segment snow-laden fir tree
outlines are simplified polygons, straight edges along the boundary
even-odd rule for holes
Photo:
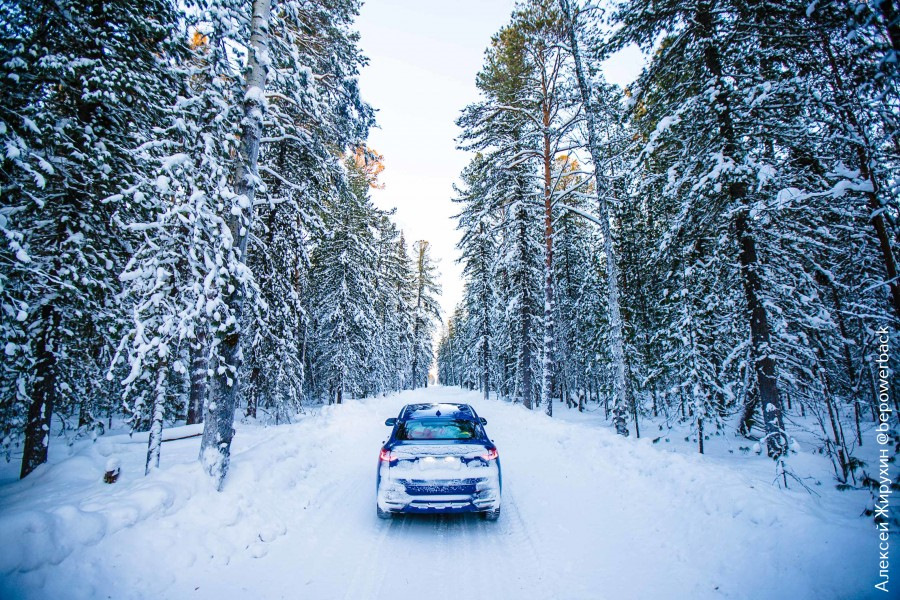
[[[264,309],[246,320],[254,342],[245,373],[251,379],[247,388],[248,412],[262,400],[280,421],[298,410],[305,381],[304,366],[309,348],[307,309],[309,250],[312,238],[322,236],[330,196],[343,186],[347,173],[333,154],[332,147],[349,148],[364,138],[372,119],[372,110],[359,99],[356,77],[363,60],[356,45],[357,35],[349,29],[357,10],[354,2],[302,3],[288,5],[287,17],[273,22],[273,39],[286,46],[286,53],[273,55],[273,69],[267,84],[267,109],[271,119],[261,143],[260,174],[265,185],[259,205],[262,232],[251,245],[248,259],[255,276],[259,279]]]
[[[8,453],[24,427],[23,478],[47,460],[52,414],[69,415],[92,398],[109,394],[102,383],[110,353],[108,342],[117,335],[121,315],[116,311],[117,276],[132,250],[130,238],[114,228],[115,195],[123,188],[136,184],[135,157],[131,150],[145,139],[159,121],[160,108],[170,104],[179,87],[170,65],[177,55],[178,13],[170,2],[47,2],[36,0],[5,5],[0,22],[3,31],[0,121],[2,148],[0,228],[3,232],[0,284],[0,334],[4,355],[0,393],[2,397],[2,444]]]
[[[492,337],[494,329],[495,303],[493,271],[497,256],[496,240],[498,224],[495,197],[488,192],[489,178],[489,165],[482,154],[478,154],[460,175],[465,188],[456,190],[458,195],[454,201],[464,205],[457,218],[458,222],[457,228],[463,230],[458,245],[461,254],[460,260],[463,264],[463,276],[468,280],[463,294],[467,320],[465,324],[472,329],[476,338],[458,350],[473,361],[479,371],[477,381],[485,399],[489,398],[492,383],[493,359]],[[457,327],[463,325],[460,318],[454,323]]]
[[[575,77],[587,123],[588,148],[594,167],[595,188],[597,196],[598,219],[603,240],[607,274],[607,308],[609,312],[610,339],[613,373],[614,421],[617,432],[623,435],[629,434],[625,422],[626,392],[626,372],[624,340],[624,329],[620,305],[618,261],[612,236],[610,203],[615,197],[615,186],[608,181],[610,170],[607,164],[611,151],[603,152],[600,120],[610,123],[615,123],[607,111],[605,120],[599,112],[608,107],[608,102],[597,102],[592,87],[593,79],[585,64],[578,38],[581,33],[576,13],[570,2],[563,0],[559,3],[564,14],[563,25],[574,63]],[[600,93],[608,96],[608,91],[600,89]]]
[[[783,400],[818,410],[833,402],[835,383],[857,370],[848,357],[850,327],[833,307],[858,300],[878,314],[877,304],[855,294],[883,294],[888,287],[835,281],[839,265],[853,264],[868,280],[874,259],[879,258],[889,274],[893,251],[878,228],[891,212],[867,217],[865,207],[877,208],[881,201],[872,197],[889,187],[873,179],[859,151],[878,147],[864,140],[878,139],[877,109],[859,104],[853,118],[842,107],[840,83],[853,69],[853,39],[814,21],[822,18],[805,3],[698,2],[656,9],[623,3],[616,16],[625,24],[617,35],[618,42],[651,40],[664,29],[667,33],[636,89],[635,115],[646,144],[641,160],[641,189],[658,199],[647,207],[656,220],[670,223],[656,245],[666,282],[664,306],[678,307],[682,353],[705,361],[686,360],[679,364],[698,366],[672,380],[690,389],[688,410],[711,416],[710,408],[723,417],[732,401],[744,407],[744,423],[751,423],[754,409],[761,410],[770,455],[781,455],[785,442],[780,416]],[[858,147],[837,141],[865,119],[867,125],[853,130]],[[874,226],[868,240],[855,234],[869,217]],[[733,330],[726,313],[746,322],[744,333]],[[720,349],[719,359],[703,348],[711,343]],[[844,445],[839,434],[829,435],[835,448]],[[789,38],[772,33],[783,29],[798,32]],[[818,9],[830,14],[841,9],[836,4]],[[828,69],[810,69],[811,64],[826,64]]]
[[[325,228],[327,232],[312,251],[310,291],[312,306],[313,376],[318,393],[329,403],[342,403],[345,394],[356,398],[363,392],[368,374],[367,363],[377,331],[378,316],[374,302],[377,270],[374,232],[372,226],[374,211],[369,199],[366,174],[353,156],[346,158],[345,165],[350,174],[349,184],[342,187],[326,209]]]
[[[391,375],[395,380],[395,390],[410,389],[413,385],[411,369],[414,346],[414,306],[416,289],[414,285],[414,267],[404,233],[401,231],[389,261],[388,272],[382,283],[387,288],[384,293],[390,297],[388,305],[394,313],[388,327],[384,332],[392,341],[392,362],[388,366]]]
[[[358,7],[355,2],[315,3],[258,1],[252,4],[211,0],[190,13],[194,29],[202,36],[197,65],[190,77],[193,92],[176,103],[169,128],[147,150],[164,169],[181,168],[187,172],[173,183],[188,200],[186,218],[197,220],[200,241],[181,238],[194,273],[201,277],[185,289],[199,295],[191,347],[197,349],[192,361],[192,396],[206,396],[201,372],[208,353],[209,388],[201,459],[220,487],[227,469],[234,411],[238,404],[244,340],[255,361],[247,367],[272,379],[253,383],[263,389],[277,389],[295,409],[303,380],[302,356],[296,357],[302,314],[298,299],[302,269],[304,229],[316,220],[316,206],[324,189],[339,190],[344,178],[332,149],[352,146],[363,138],[371,121],[371,110],[359,100],[356,77],[361,60],[350,25]],[[254,266],[270,285],[263,296],[254,292]],[[253,251],[287,253],[276,258],[280,265],[262,259],[253,265]],[[265,206],[264,225],[254,235],[254,212]],[[164,173],[147,179],[155,185],[173,179]],[[133,268],[146,274],[146,263],[157,259],[152,254]],[[163,226],[178,230],[178,219],[169,219]],[[252,308],[245,307],[248,296],[256,299]],[[263,351],[258,344],[267,344],[274,352]]]
[[[378,264],[378,276],[376,288],[376,309],[378,313],[378,334],[375,341],[378,359],[373,375],[377,380],[375,391],[402,390],[410,387],[413,341],[413,311],[414,293],[413,266],[403,234],[386,214],[381,214],[376,225],[378,232],[377,248]]]
[[[495,345],[499,355],[504,355],[514,362],[502,370],[509,383],[501,387],[531,409],[539,399],[534,383],[540,381],[540,357],[542,326],[539,295],[544,277],[539,240],[537,201],[539,194],[534,175],[534,145],[529,153],[529,131],[534,138],[535,127],[526,111],[513,109],[514,104],[523,96],[531,69],[525,55],[525,36],[519,28],[507,27],[494,36],[486,55],[485,64],[476,81],[484,100],[466,107],[456,124],[464,130],[460,140],[463,148],[482,152],[490,173],[484,176],[489,182],[484,191],[492,196],[488,201],[501,215],[502,230],[499,246],[497,297],[505,299],[503,325],[494,334],[501,338]]]
[[[412,316],[412,343],[411,388],[427,387],[430,369],[434,361],[433,339],[436,325],[440,320],[440,307],[438,299],[441,293],[437,267],[431,255],[431,244],[425,240],[420,240],[413,243],[414,271],[414,300]]]
[[[787,451],[775,360],[770,351],[772,334],[762,275],[755,223],[749,217],[754,201],[752,191],[760,166],[742,116],[753,98],[734,86],[750,86],[752,81],[725,75],[725,69],[746,62],[749,47],[724,43],[738,20],[727,19],[706,1],[687,3],[673,3],[664,10],[633,5],[621,5],[618,15],[624,23],[617,35],[621,43],[654,39],[663,31],[678,31],[673,42],[663,48],[643,79],[657,72],[674,72],[674,64],[691,65],[678,82],[657,100],[656,109],[664,112],[648,145],[649,152],[660,137],[678,135],[679,159],[669,168],[670,182],[665,192],[677,196],[681,209],[673,224],[673,233],[695,239],[712,234],[723,242],[734,244],[728,248],[739,270],[744,291],[754,373],[764,414],[768,453],[777,458]]]

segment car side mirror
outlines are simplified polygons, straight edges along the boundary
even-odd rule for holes
[[[391,426],[391,427],[395,426],[396,422],[397,422],[397,418],[390,418],[386,419],[385,424],[387,426]]]
[[[480,421],[482,425],[487,425],[487,421],[484,417],[480,418]]]

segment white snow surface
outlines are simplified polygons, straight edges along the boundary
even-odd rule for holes
[[[466,598],[591,600],[641,598],[789,598],[793,600],[875,597],[877,539],[871,521],[857,515],[860,496],[829,492],[817,497],[799,489],[779,490],[772,482],[772,464],[762,456],[716,457],[671,452],[647,439],[620,438],[608,427],[558,404],[562,420],[454,388],[435,387],[382,398],[354,401],[313,411],[295,424],[270,427],[238,422],[230,470],[223,491],[216,493],[197,460],[199,438],[178,439],[163,445],[161,469],[143,477],[146,448],[121,436],[81,442],[70,448],[57,441],[50,461],[21,482],[13,479],[14,464],[4,469],[0,497],[0,598],[143,598],[368,599],[422,597],[432,600]],[[408,402],[469,402],[488,422],[487,431],[498,446],[503,470],[502,514],[498,522],[485,522],[476,515],[397,516],[385,522],[375,516],[375,476],[379,447],[390,431],[383,423]],[[111,459],[121,461],[121,478],[112,486],[101,481]]]

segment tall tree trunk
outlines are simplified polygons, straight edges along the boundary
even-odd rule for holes
[[[403,343],[402,333],[397,332],[402,336],[397,341],[397,350],[394,354],[394,371],[396,375],[396,391],[399,392],[406,388],[405,376],[401,374],[403,370],[402,362],[402,356],[400,348]],[[399,282],[396,289],[397,298],[401,298],[401,292],[402,288]],[[398,300],[397,310],[399,312],[403,311],[403,302]],[[401,247],[403,247],[405,252],[405,247],[402,243],[403,239],[401,234]],[[404,323],[406,319],[402,319],[398,322]]]
[[[208,349],[206,343],[206,330],[202,324],[198,329],[194,343],[189,345],[191,361],[190,370],[190,383],[186,424],[196,424],[202,422],[204,403],[207,393],[208,367]]]
[[[566,19],[570,44],[576,70],[576,75],[588,126],[588,135],[589,149],[594,167],[599,220],[607,265],[607,303],[610,325],[610,348],[613,365],[613,394],[614,398],[613,419],[617,433],[624,436],[629,435],[626,419],[627,409],[625,378],[626,373],[623,329],[618,286],[618,263],[611,235],[610,210],[604,193],[605,187],[601,178],[603,159],[597,134],[597,126],[590,86],[583,65],[578,42],[576,18],[569,0],[560,0],[561,7]]]
[[[489,391],[490,380],[489,371],[489,351],[487,341],[484,341],[482,349],[482,368],[483,390],[483,396],[485,400],[488,400],[490,396]]]
[[[775,362],[772,355],[767,311],[761,297],[762,284],[758,271],[760,267],[756,251],[755,240],[749,230],[747,207],[742,207],[737,213],[735,220],[736,235],[740,248],[739,257],[740,267],[750,320],[751,345],[754,359],[754,366],[763,413],[768,456],[778,459],[786,452],[787,442],[784,431],[781,402],[777,386]],[[745,189],[742,183],[730,185],[732,198],[743,200]]]
[[[811,340],[815,346],[815,352],[817,360],[816,370],[822,386],[822,390],[829,418],[833,437],[834,453],[838,461],[835,470],[840,482],[846,484],[849,470],[847,457],[850,455],[847,451],[842,429],[839,424],[840,417],[834,404],[831,389],[828,380],[827,371],[825,367],[825,353],[816,336],[812,336]],[[841,473],[836,472],[838,466]],[[829,438],[826,431],[826,438]]]
[[[235,190],[238,198],[245,198],[245,208],[229,217],[228,223],[238,260],[245,262],[256,188],[259,180],[258,169],[259,147],[263,124],[263,98],[268,71],[268,34],[271,0],[253,0],[250,43],[244,101],[244,118],[235,177]],[[205,424],[201,443],[200,458],[206,471],[213,479],[217,489],[221,490],[230,460],[230,446],[234,434],[233,423],[238,397],[238,378],[241,364],[240,331],[244,297],[243,285],[237,284],[225,300],[234,319],[228,330],[223,333],[218,346],[219,365],[211,379],[211,397],[206,407]]]
[[[164,418],[166,383],[168,372],[164,364],[158,364],[157,380],[154,392],[150,427],[148,441],[148,449],[145,466],[145,476],[149,474],[151,470],[159,468]]]
[[[533,391],[531,367],[532,352],[529,341],[532,327],[530,307],[527,299],[523,297],[520,306],[520,328],[519,369],[519,377],[520,395],[526,408],[533,409]],[[517,219],[519,226],[519,240],[520,258],[524,263],[526,259],[525,254],[527,250],[527,228],[526,215],[522,212]],[[524,207],[519,206],[519,210],[524,211]],[[522,282],[523,288],[528,283]]]
[[[900,318],[900,280],[890,238],[887,231],[884,217],[882,213],[884,208],[879,200],[877,192],[867,192],[869,208],[872,212],[871,222],[875,231],[885,268],[886,280],[891,294],[892,306],[896,315]],[[869,180],[875,190],[877,190],[875,178],[871,174],[863,149],[858,147],[860,171],[862,177]]]
[[[413,355],[412,366],[413,388],[418,388],[420,379],[419,372],[418,340],[421,322],[422,301],[422,297],[424,293],[424,262],[427,243],[421,240],[416,243],[418,250],[417,273],[417,296],[413,337]],[[425,378],[427,383],[427,372]]]
[[[531,349],[524,334],[527,330],[530,334],[530,319],[526,317],[523,321],[522,330],[523,339],[521,343],[520,372],[519,377],[521,389],[520,396],[525,407],[529,409],[533,409],[533,399],[531,373]]]
[[[35,347],[35,377],[31,392],[31,400],[25,425],[24,446],[20,474],[20,478],[24,478],[40,465],[47,462],[52,413],[57,395],[56,382],[57,370],[56,349],[54,345],[54,337],[60,320],[52,305],[48,303],[41,308],[41,320]]]
[[[415,341],[413,347],[413,352],[411,372],[412,382],[412,389],[416,389],[418,386],[418,359]],[[413,340],[417,339],[418,335],[418,318],[416,318],[413,333]]]
[[[482,334],[483,338],[482,347],[482,372],[484,396],[485,401],[489,399],[490,381],[490,339],[491,334],[490,311],[490,302],[489,289],[491,284],[488,269],[482,269],[482,281],[481,296],[483,321],[482,326]],[[485,256],[484,247],[482,243],[481,250],[481,255],[482,265],[488,264],[489,257]],[[483,222],[479,224],[481,237],[485,236],[485,226]]]
[[[787,442],[784,432],[781,401],[777,386],[775,362],[772,355],[767,311],[762,298],[762,281],[759,274],[760,266],[756,249],[756,243],[749,226],[748,189],[744,182],[734,182],[728,185],[728,193],[731,206],[738,207],[734,219],[735,231],[739,249],[739,264],[750,320],[751,345],[760,400],[763,412],[768,455],[776,460],[786,452]],[[716,81],[721,81],[723,76],[718,50],[714,40],[714,30],[712,13],[708,4],[698,4],[697,21],[706,35],[707,43],[704,53],[705,65]],[[723,142],[723,153],[737,161],[737,148],[728,92],[723,90],[715,99],[718,109],[719,134]]]
[[[818,282],[829,289],[835,309],[834,315],[837,321],[841,340],[843,358],[851,391],[857,428],[857,442],[860,447],[863,443],[859,422],[860,414],[860,386],[861,382],[858,378],[853,362],[851,350],[848,342],[849,336],[844,317],[842,304],[836,287],[827,274],[820,269],[816,269],[816,277]]]
[[[245,415],[250,418],[256,419],[259,400],[259,389],[258,385],[261,379],[261,369],[258,367],[253,367],[250,373],[248,389],[246,395],[247,405]]]
[[[548,416],[552,416],[553,411],[551,382],[553,367],[554,339],[553,305],[554,299],[553,272],[553,222],[552,217],[551,144],[549,132],[550,121],[549,108],[545,106],[543,112],[543,123],[544,127],[543,140],[544,213],[544,240],[545,250],[544,307],[543,316],[544,324],[542,373],[541,388],[541,401]]]
[[[698,436],[698,450],[699,454],[704,454],[704,438],[703,421],[702,417],[698,414],[697,418]]]
[[[639,418],[638,403],[638,395],[632,391],[629,393],[635,430],[635,434],[636,438],[640,438]]]

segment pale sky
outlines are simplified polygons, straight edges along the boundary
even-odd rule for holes
[[[371,132],[368,145],[383,155],[385,168],[380,177],[385,189],[372,191],[374,203],[384,209],[396,207],[395,221],[405,233],[408,242],[426,238],[432,245],[432,255],[438,262],[443,290],[441,302],[445,321],[461,298],[463,284],[456,246],[459,236],[453,216],[459,207],[452,202],[453,184],[470,158],[468,153],[456,150],[455,138],[460,134],[454,123],[463,107],[479,98],[474,79],[482,65],[484,51],[494,33],[508,22],[514,4],[513,0],[370,0],[363,6],[357,25],[361,35],[361,47],[370,62],[360,76],[361,95],[377,110],[378,128]],[[607,61],[605,70],[608,80],[621,85],[629,83],[638,75],[643,59],[635,48]]]

